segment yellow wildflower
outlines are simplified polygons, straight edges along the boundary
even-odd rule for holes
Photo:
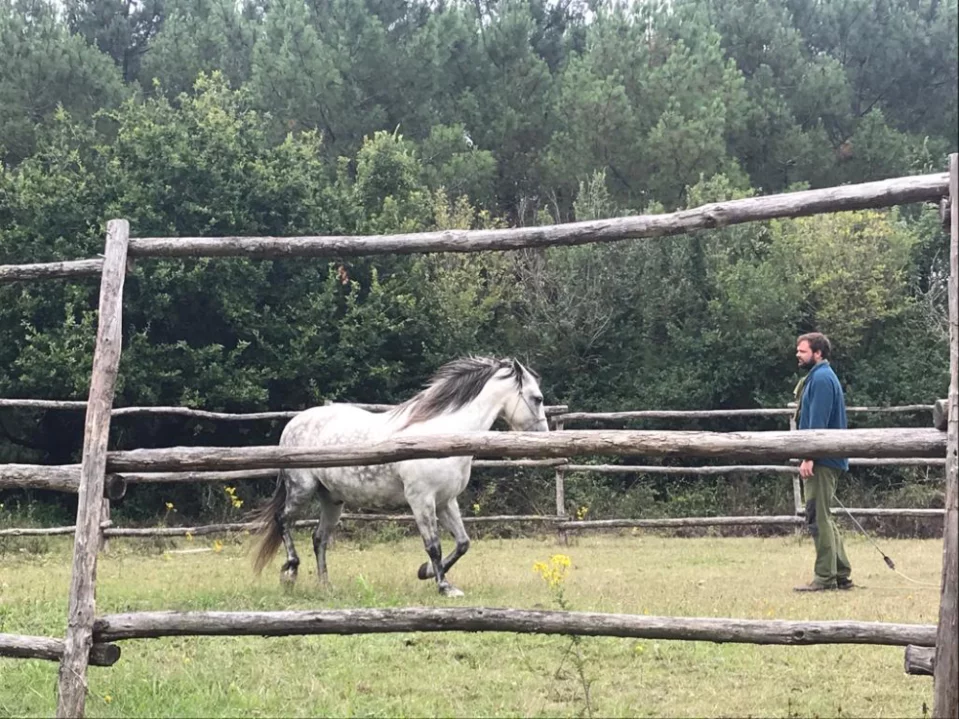
[[[533,566],[533,571],[537,573],[546,581],[550,588],[554,589],[560,586],[564,581],[571,565],[571,561],[569,557],[561,554],[551,556],[549,563],[543,562],[536,562]]]
[[[218,540],[214,540],[213,545],[213,550],[218,553],[222,551],[223,547],[223,545],[222,541]]]
[[[231,487],[227,486],[224,490],[229,498],[231,503],[233,507],[239,509],[243,504],[243,500],[236,496],[236,491],[235,487]]]

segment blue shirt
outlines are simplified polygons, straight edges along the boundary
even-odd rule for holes
[[[809,371],[803,389],[800,405],[799,430],[818,429],[847,429],[847,418],[843,392],[837,376],[827,361],[821,361]],[[814,460],[818,464],[848,471],[848,458],[823,458]]]

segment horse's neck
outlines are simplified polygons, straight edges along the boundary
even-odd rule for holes
[[[455,412],[435,419],[436,426],[447,432],[459,432],[486,431],[491,428],[501,410],[501,405],[485,404],[475,401]]]
[[[490,429],[502,410],[507,397],[507,392],[502,382],[490,382],[473,401],[456,411],[435,417],[412,427],[416,431],[433,433],[486,431]]]

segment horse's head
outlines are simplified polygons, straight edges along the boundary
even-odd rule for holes
[[[506,396],[501,414],[512,430],[520,431],[548,431],[548,426],[542,392],[539,385],[539,377],[516,360],[512,359],[504,362],[504,369],[501,373],[509,382]]]
[[[480,431],[489,429],[498,416],[503,417],[512,429],[523,431],[549,431],[543,404],[543,395],[538,382],[538,376],[514,359],[497,359],[489,357],[466,357],[449,362],[438,369],[424,390],[394,410],[392,416],[401,418],[400,430],[446,416],[442,424],[434,422],[431,426],[432,431],[450,431],[451,426],[463,431]],[[450,420],[451,415],[459,415],[458,420]]]

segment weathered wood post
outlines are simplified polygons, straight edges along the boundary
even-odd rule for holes
[[[959,210],[959,153],[950,155],[950,268],[948,290],[949,314],[950,382],[948,397],[948,417],[946,463],[946,491],[943,547],[943,566],[934,673],[934,701],[933,716],[959,718],[959,623],[959,604],[956,599],[959,592],[959,525],[959,474]]]
[[[121,349],[122,298],[129,238],[129,223],[124,220],[111,220],[108,225],[99,301],[98,325],[86,418],[67,626],[63,656],[59,670],[57,718],[84,716],[87,685],[86,679],[95,615],[95,587],[97,554],[101,535],[100,525],[111,414]]]
[[[904,657],[904,670],[906,674],[913,675],[921,675],[934,676],[935,652],[935,647],[922,647],[910,644],[906,646]]]
[[[556,514],[559,522],[564,521],[567,517],[565,509],[565,469],[561,466],[557,466],[554,470]],[[560,543],[564,545],[568,545],[568,534],[564,529],[559,529],[557,533],[557,537]],[[557,418],[554,422],[553,431],[562,431],[564,428],[564,422],[562,418]]]
[[[801,479],[797,471],[792,477],[794,505],[795,514],[799,516],[804,514],[804,507],[801,484]],[[797,431],[797,426],[795,414],[794,411],[789,417],[789,427],[790,431]],[[793,411],[797,407],[797,403],[791,402],[786,405]],[[801,527],[800,529],[796,531],[801,531]]]

